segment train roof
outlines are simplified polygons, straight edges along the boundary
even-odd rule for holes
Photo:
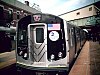
[[[31,15],[26,16],[19,20],[19,22],[21,22],[26,23],[26,21],[32,21],[27,23],[31,23],[60,23],[64,20],[63,19],[57,16],[50,14],[40,13],[36,13]]]

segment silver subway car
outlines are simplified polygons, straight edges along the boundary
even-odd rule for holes
[[[67,73],[68,69],[69,69],[71,64],[78,54],[79,51],[82,46],[83,43],[81,43],[81,35],[83,36],[85,36],[85,34],[83,35],[81,33],[85,31],[80,32],[82,31],[81,30],[80,28],[75,26],[68,23],[64,20],[56,16],[48,14],[44,14],[36,13],[38,14],[29,15],[23,18],[18,22],[17,31],[17,44],[16,49],[17,63],[18,71],[22,72],[21,74],[23,75],[25,70],[30,70],[28,74],[30,73],[35,75],[63,75]]]

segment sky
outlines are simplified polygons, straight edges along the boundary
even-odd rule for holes
[[[59,15],[73,10],[77,9],[90,4],[93,3],[94,0],[27,0],[30,2],[30,6],[32,6],[35,2],[35,4],[39,5],[40,8],[43,13],[47,13],[55,15]],[[25,0],[17,0],[19,1],[23,3],[24,3]]]

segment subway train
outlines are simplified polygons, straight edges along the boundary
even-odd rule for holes
[[[29,74],[32,75],[63,75],[67,74],[68,70],[69,70],[71,65],[73,61],[77,56],[79,52],[83,46],[86,40],[86,32],[80,28],[76,26],[71,24],[57,16],[56,16],[49,14],[40,13],[36,13],[36,14],[29,15],[19,20],[17,27],[16,38],[16,58],[17,62],[16,63],[17,69],[19,73],[20,74],[24,75],[24,72],[28,71],[29,73],[25,73],[25,75],[31,73]]]

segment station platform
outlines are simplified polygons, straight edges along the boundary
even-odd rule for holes
[[[2,69],[15,63],[16,63],[16,61],[15,50],[14,50],[10,52],[8,52],[0,53],[0,69]]]
[[[81,51],[74,64],[72,68],[69,73],[69,75],[100,75],[100,44],[98,42],[86,41],[86,42],[83,47]]]

